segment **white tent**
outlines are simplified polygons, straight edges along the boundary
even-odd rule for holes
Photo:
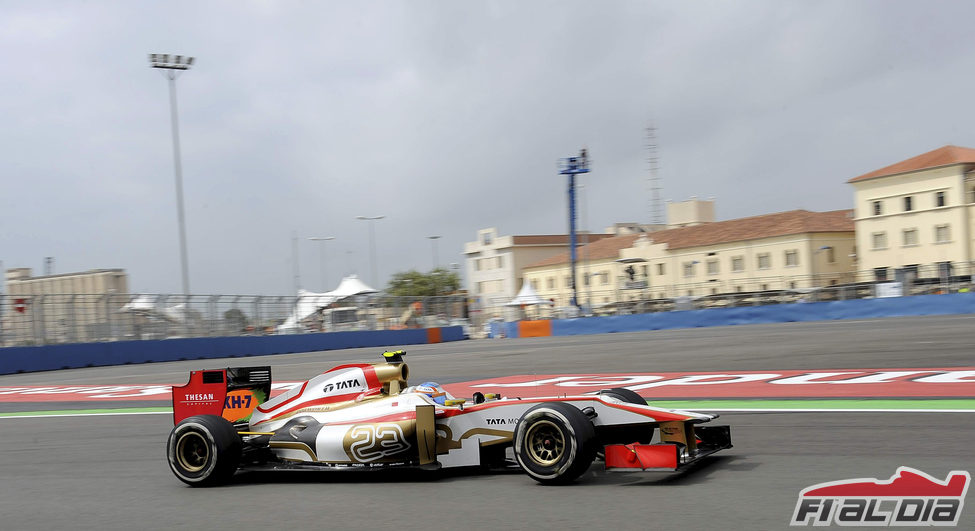
[[[554,303],[550,300],[539,297],[528,281],[524,281],[522,288],[515,298],[506,304],[506,306],[524,306],[543,304],[550,305]]]
[[[118,311],[124,313],[130,313],[143,316],[168,320],[173,322],[182,323],[187,321],[189,315],[185,303],[159,308],[157,308],[157,295],[140,294],[135,296],[132,300],[120,308]]]
[[[298,323],[321,309],[326,307],[333,303],[352,296],[379,292],[361,281],[355,274],[343,278],[338,287],[334,290],[323,293],[316,293],[305,290],[298,290],[298,300],[292,313],[277,329],[278,333],[296,332],[299,327]]]

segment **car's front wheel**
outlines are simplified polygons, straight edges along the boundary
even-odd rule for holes
[[[565,484],[574,480],[584,473],[592,463],[597,449],[593,424],[586,415],[572,405],[558,402],[546,402],[533,407],[522,416],[515,428],[514,435],[514,455],[521,468],[531,477],[542,484]]]
[[[167,441],[167,457],[171,469],[178,479],[192,486],[209,486],[225,482],[234,474],[239,465],[242,448],[241,440],[232,424],[224,418],[213,415],[200,415],[186,418],[173,428]]]

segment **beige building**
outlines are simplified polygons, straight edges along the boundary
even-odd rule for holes
[[[522,285],[522,270],[526,265],[566,251],[568,247],[569,235],[499,235],[497,227],[478,230],[477,241],[467,242],[464,249],[467,285],[468,292],[475,302],[474,309],[484,310],[481,315],[488,318],[503,315],[503,305],[513,299]],[[612,237],[612,234],[584,234],[578,236],[580,242],[593,242]]]
[[[855,216],[858,268],[861,272],[861,280],[885,280],[904,279],[898,273],[917,278],[940,278],[970,274],[975,247],[975,149],[946,146],[849,180],[855,191]]]
[[[108,329],[112,320],[118,317],[116,312],[129,300],[127,275],[123,269],[103,269],[84,272],[33,277],[30,268],[8,269],[5,274],[6,294],[3,300],[2,327],[2,337],[0,341],[3,345],[20,344],[38,344],[44,341],[64,342],[87,341],[111,335]]]
[[[775,290],[803,290],[848,282],[853,279],[854,238],[852,211],[813,212],[797,210],[720,222],[681,220],[683,227],[642,234],[621,236],[598,242],[580,250],[579,257],[589,256],[589,260],[580,262],[581,279],[578,299],[597,307],[621,301],[655,299]],[[568,252],[527,266],[523,274],[542,297],[555,299],[558,305],[567,305],[571,296]]]

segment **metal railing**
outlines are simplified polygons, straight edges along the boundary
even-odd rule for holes
[[[975,264],[955,262],[922,266],[810,275],[774,276],[743,275],[738,279],[698,274],[677,284],[658,284],[656,278],[639,275],[618,277],[615,288],[582,285],[579,290],[580,310],[570,306],[567,292],[551,295],[543,291],[538,295],[555,300],[553,305],[522,308],[495,305],[479,309],[485,320],[496,319],[511,320],[541,318],[562,318],[592,315],[619,315],[680,310],[858,299],[888,296],[906,296],[974,291]]]
[[[917,267],[812,275],[710,279],[700,276],[676,285],[655,285],[655,278],[621,276],[615,289],[582,286],[579,293],[582,310],[569,306],[567,294],[555,295],[555,304],[522,308],[503,306],[504,300],[484,307],[468,306],[466,295],[431,297],[356,296],[320,309],[296,296],[199,295],[195,296],[106,294],[102,295],[0,295],[0,346],[11,346],[175,338],[289,334],[357,330],[377,330],[462,325],[471,337],[484,337],[484,325],[494,319],[511,320],[557,318],[659,312],[679,310],[859,299],[896,295],[905,296],[973,291],[973,263],[956,263]]]
[[[319,309],[294,296],[195,295],[139,295],[117,294],[89,295],[0,295],[0,346],[16,346],[197,337],[291,334],[337,331],[418,328],[466,324],[465,296],[414,297],[358,296]]]

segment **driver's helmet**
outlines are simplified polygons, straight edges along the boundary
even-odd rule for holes
[[[425,394],[438,404],[444,405],[447,398],[446,392],[441,385],[435,382],[425,382],[414,387],[413,391],[419,393]]]

